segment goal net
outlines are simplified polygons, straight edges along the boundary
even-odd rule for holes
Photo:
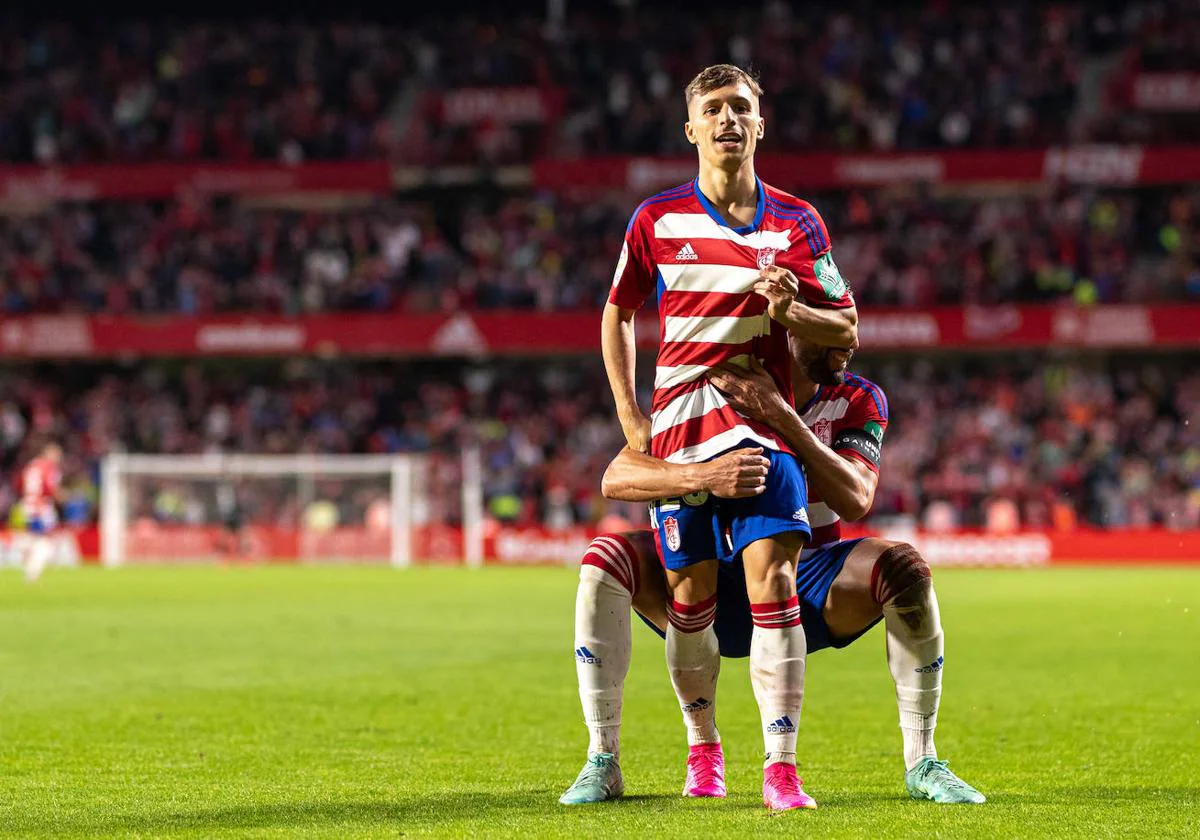
[[[420,455],[161,455],[113,454],[102,465],[100,525],[102,563],[272,562],[385,563],[403,567],[419,561],[482,564],[482,485],[477,452],[469,451],[460,456]]]

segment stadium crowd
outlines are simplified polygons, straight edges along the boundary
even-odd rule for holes
[[[1043,145],[1091,140],[1155,139],[1156,121],[1116,121],[1110,117],[1131,74],[1141,69],[1193,69],[1198,19],[1196,0],[977,4],[930,2],[883,9],[877,4],[800,5],[768,0],[733,9],[726,4],[692,3],[685,12],[658,4],[570,3],[563,18],[547,17],[544,4],[490,24],[483,16],[427,13],[425,22],[300,24],[268,20],[203,23],[164,19],[155,23],[102,19],[8,22],[0,38],[0,159],[13,162],[70,163],[107,161],[385,158],[417,164],[615,153],[673,153],[684,149],[681,133],[662,130],[683,121],[682,87],[699,66],[726,60],[755,67],[766,81],[772,131],[766,143],[789,148],[885,149],[927,147]],[[517,86],[537,88],[555,102],[532,132],[482,114],[474,120],[447,120],[440,94],[448,89]]]
[[[54,312],[207,314],[228,311],[299,313],[337,310],[584,309],[601,307],[608,293],[620,239],[637,197],[621,193],[586,200],[526,192],[451,204],[383,199],[337,209],[281,209],[189,195],[166,203],[99,202],[70,204],[29,216],[0,216],[0,313]],[[1064,188],[1058,191],[977,198],[892,189],[812,196],[833,234],[836,258],[862,306],[924,307],[928,305],[1067,300],[1083,303],[1200,299],[1200,188],[1180,187],[1132,190]]]
[[[23,370],[0,378],[0,515],[12,513],[17,468],[47,435],[66,445],[65,473],[71,497],[64,512],[68,523],[83,524],[95,516],[99,459],[107,452],[391,453],[424,451],[439,456],[429,477],[434,502],[454,517],[459,493],[457,454],[472,438],[482,446],[489,513],[499,521],[565,526],[615,516],[642,522],[641,506],[610,505],[599,496],[598,475],[623,444],[599,363],[561,360],[536,368],[513,361],[467,366],[447,362],[412,365],[294,360],[285,364],[145,364],[135,368],[80,366]],[[891,418],[874,518],[906,516],[931,527],[990,526],[1006,521],[1065,529],[1079,525],[1200,527],[1200,374],[1184,357],[1113,358],[918,360],[855,363],[855,368],[885,385]]]

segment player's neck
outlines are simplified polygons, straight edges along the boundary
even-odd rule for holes
[[[757,211],[757,182],[752,159],[747,159],[738,169],[730,171],[701,163],[698,181],[699,189],[727,221],[740,226],[751,223]]]
[[[793,388],[795,405],[798,409],[803,406],[816,395],[819,390],[820,386],[798,371],[793,374]]]

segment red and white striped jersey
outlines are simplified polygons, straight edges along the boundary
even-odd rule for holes
[[[835,386],[822,386],[806,405],[796,408],[805,423],[822,442],[841,455],[858,459],[878,474],[883,437],[888,423],[888,404],[882,389],[871,381],[847,372],[842,384]],[[808,512],[813,537],[801,554],[801,559],[805,559],[817,550],[841,540],[841,518],[820,499],[810,482]]]
[[[61,473],[57,464],[47,458],[37,457],[28,463],[22,473],[22,504],[27,517],[40,517],[53,510],[53,500],[61,485]]]
[[[651,294],[657,294],[660,334],[652,412],[652,454],[674,463],[695,463],[709,459],[747,439],[774,450],[791,451],[773,429],[739,415],[704,375],[710,368],[726,361],[747,366],[751,354],[761,360],[786,398],[791,399],[790,359],[785,328],[768,317],[766,300],[750,291],[762,269],[774,263],[792,271],[799,280],[799,297],[810,305],[842,308],[854,305],[851,294],[834,264],[824,223],[810,204],[758,181],[758,207],[752,224],[734,228],[727,223],[692,181],[643,201],[630,219],[609,300],[623,309],[638,309]]]

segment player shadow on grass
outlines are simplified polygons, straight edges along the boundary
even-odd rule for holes
[[[495,793],[462,791],[416,797],[399,797],[395,800],[308,802],[284,802],[182,811],[163,811],[156,814],[132,815],[114,818],[101,825],[76,825],[73,830],[85,832],[154,832],[159,831],[276,828],[366,827],[382,823],[402,829],[406,826],[433,827],[448,823],[485,819],[503,819],[529,815],[545,815],[548,810],[560,809],[564,812],[586,812],[595,806],[568,809],[557,804],[558,790]],[[671,794],[630,794],[608,807],[680,798]],[[70,828],[56,822],[58,829]]]

